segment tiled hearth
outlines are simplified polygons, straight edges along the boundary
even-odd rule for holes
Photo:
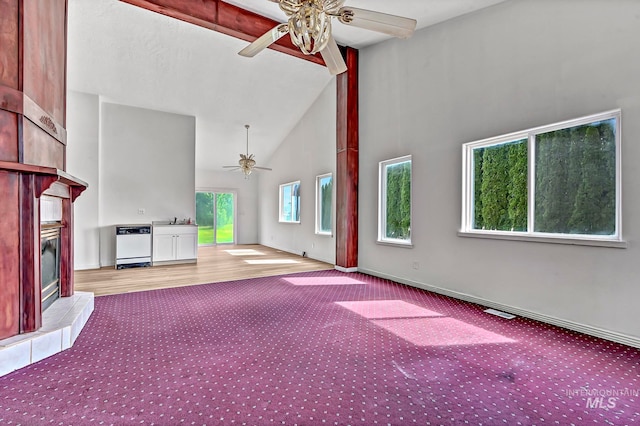
[[[43,325],[38,331],[15,336],[0,341],[0,376],[4,375],[58,353],[71,347],[82,330],[94,309],[94,294],[89,292],[75,292],[74,296],[57,299],[43,314]]]

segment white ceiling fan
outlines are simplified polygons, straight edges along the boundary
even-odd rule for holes
[[[250,125],[246,124],[245,126],[247,135],[246,140],[246,154],[240,154],[240,160],[238,161],[238,165],[230,166],[223,166],[223,168],[228,168],[232,171],[237,170],[241,170],[244,174],[246,179],[251,174],[253,170],[263,170],[270,171],[273,169],[269,168],[256,166],[256,162],[253,154],[249,154],[248,146],[249,142],[249,131]]]
[[[305,54],[310,55],[320,52],[331,74],[335,75],[344,72],[347,68],[337,44],[332,36],[331,27],[331,19],[335,17],[344,24],[380,32],[400,38],[408,38],[413,34],[417,22],[413,19],[362,9],[347,6],[343,6],[345,0],[268,0],[279,4],[280,9],[287,15],[287,23],[280,24],[261,36],[248,46],[239,52],[241,56],[253,57],[286,34],[290,34],[292,42]]]

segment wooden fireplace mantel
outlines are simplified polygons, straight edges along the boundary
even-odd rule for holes
[[[38,177],[38,188],[36,191],[36,196],[40,196],[55,182],[59,182],[69,187],[71,192],[71,201],[73,202],[88,187],[87,183],[57,168],[4,161],[0,161],[0,170],[34,175]]]

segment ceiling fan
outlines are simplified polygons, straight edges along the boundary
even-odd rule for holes
[[[228,168],[232,170],[241,170],[244,174],[247,179],[253,170],[265,170],[270,171],[273,169],[262,167],[256,166],[256,162],[253,154],[249,154],[248,146],[249,140],[249,129],[250,127],[247,123],[245,126],[247,135],[246,140],[246,154],[240,154],[240,159],[237,166],[223,166],[223,168]]]
[[[287,15],[287,23],[280,24],[261,36],[248,46],[238,53],[243,56],[253,57],[286,34],[290,34],[292,42],[306,55],[310,55],[320,52],[331,74],[335,75],[344,72],[347,68],[337,44],[333,38],[331,30],[331,18],[335,17],[344,24],[380,32],[400,38],[407,38],[411,36],[416,26],[416,20],[408,18],[362,9],[347,6],[343,7],[345,0],[268,0],[279,4],[280,9]]]

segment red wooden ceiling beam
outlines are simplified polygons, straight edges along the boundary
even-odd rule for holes
[[[280,23],[276,21],[219,0],[120,0],[120,1],[206,28],[247,41],[251,42]],[[269,48],[306,60],[323,65],[325,65],[321,55],[305,55],[291,42],[290,37],[283,37],[278,41]]]

